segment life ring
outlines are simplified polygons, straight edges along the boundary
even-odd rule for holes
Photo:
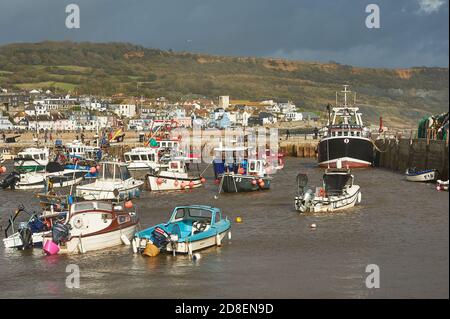
[[[81,217],[77,217],[74,221],[73,223],[74,227],[78,229],[82,227],[83,225],[83,219]]]

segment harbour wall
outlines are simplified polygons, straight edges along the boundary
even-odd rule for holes
[[[404,172],[407,168],[414,167],[418,169],[437,169],[439,172],[439,178],[443,180],[448,180],[449,164],[449,154],[448,141],[442,140],[416,139],[380,139],[375,142],[377,149],[375,156],[375,166],[390,169],[397,171]]]

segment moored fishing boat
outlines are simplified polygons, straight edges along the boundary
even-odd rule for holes
[[[71,205],[65,221],[61,223],[56,223],[52,225],[51,233],[44,236],[44,243],[43,248],[46,254],[50,255],[59,254],[85,253],[90,251],[108,248],[124,244],[129,245],[131,239],[135,233],[137,228],[138,220],[136,213],[130,210],[132,207],[125,207],[106,202],[91,201],[89,202],[79,202]]]
[[[184,160],[182,158],[177,160],[173,160],[169,162],[167,170],[160,171],[148,174],[146,177],[150,190],[155,191],[161,191],[178,190],[191,189],[201,187],[205,180],[202,176],[189,174]]]
[[[22,151],[18,153],[18,154],[14,159],[14,168],[17,172],[22,173],[30,172],[43,171],[49,162],[49,148],[38,149],[40,148],[27,148]]]
[[[77,186],[76,192],[76,196],[88,200],[124,200],[139,197],[141,188],[145,182],[136,180],[132,178],[125,163],[117,162],[103,162],[99,164],[100,170],[98,173],[97,179],[93,182],[88,184]]]
[[[354,184],[354,177],[348,169],[327,169],[323,177],[323,187],[317,187],[315,191],[312,189],[307,187],[308,179],[306,174],[297,174],[297,187],[298,185],[297,195],[295,198],[295,209],[303,213],[333,212],[347,209],[352,207],[361,202],[361,195],[360,186]]]
[[[178,253],[191,254],[198,250],[214,246],[221,246],[222,241],[227,233],[231,236],[230,230],[231,224],[229,220],[223,217],[220,209],[215,207],[200,205],[189,205],[176,207],[167,223],[162,223],[136,233],[132,241],[133,251],[141,253],[145,255],[153,256],[157,255],[161,251],[171,252],[174,254]]]
[[[79,169],[66,169],[58,163],[54,162],[51,162],[46,165],[45,171],[32,172],[22,173],[12,172],[0,183],[0,187],[4,189],[8,188],[21,190],[42,189],[50,183],[53,188],[70,186],[78,184],[82,181],[87,172]]]
[[[436,169],[426,169],[422,170],[414,168],[408,168],[405,173],[406,179],[407,180],[413,182],[432,182],[436,180],[438,175],[438,173]]]
[[[83,144],[81,141],[75,140],[74,141],[65,145],[65,148],[69,157],[69,158],[90,161],[99,162],[102,158],[102,152],[100,147],[87,145]]]
[[[344,90],[342,91],[344,98],[344,103],[336,107],[331,108],[331,104],[327,106],[329,114],[328,122],[327,126],[322,129],[323,136],[318,145],[318,166],[326,168],[331,168],[335,167],[338,160],[341,162],[343,167],[353,168],[368,167],[372,165],[373,161],[373,144],[370,138],[370,131],[363,123],[361,114],[358,107],[349,105],[347,95],[352,92],[347,89],[349,85],[344,85]],[[338,103],[338,94],[336,94],[336,106]]]
[[[249,147],[241,146],[223,147],[222,146],[214,149],[215,155],[213,162],[213,164],[216,181],[219,185],[219,193],[223,191],[228,193],[241,192],[245,192],[270,189],[272,177],[267,174],[266,168],[268,167],[266,161],[262,159],[249,159],[248,153],[250,149]]]

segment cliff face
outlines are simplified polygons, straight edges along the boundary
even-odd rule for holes
[[[376,123],[379,116],[383,116],[387,124],[413,124],[424,115],[439,113],[448,110],[448,99],[449,77],[448,68],[433,68],[421,67],[406,69],[386,69],[362,68],[334,63],[318,63],[254,57],[226,57],[182,52],[178,53],[147,48],[125,43],[97,43],[44,42],[40,43],[13,44],[0,46],[0,86],[29,89],[34,88],[46,88],[83,93],[106,95],[121,93],[153,97],[162,96],[177,98],[193,96],[204,96],[215,98],[219,95],[229,95],[234,99],[248,99],[257,100],[270,99],[291,100],[304,110],[323,111],[327,103],[334,103],[335,91],[341,90],[343,84],[349,84],[351,89],[357,93],[358,102],[369,122]]]

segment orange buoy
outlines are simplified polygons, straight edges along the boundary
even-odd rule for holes
[[[125,205],[125,208],[129,209],[133,208],[133,204],[132,201],[126,201],[124,207]]]
[[[206,180],[203,176],[201,179],[201,183],[203,183],[203,185],[206,181]]]
[[[194,187],[194,182],[192,181],[189,182],[189,187],[192,188]]]

